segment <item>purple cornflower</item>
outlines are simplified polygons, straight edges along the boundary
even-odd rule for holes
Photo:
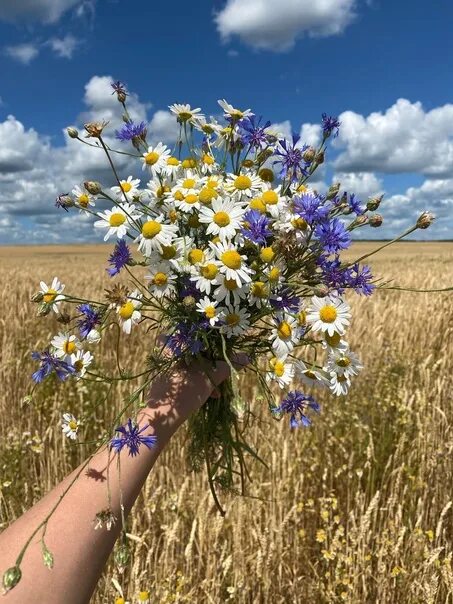
[[[338,252],[339,250],[348,248],[351,242],[351,238],[350,234],[346,229],[343,223],[337,218],[335,218],[330,221],[323,222],[317,225],[315,229],[315,234],[325,251],[331,254]]]
[[[308,164],[303,158],[303,153],[309,147],[305,145],[301,148],[296,146],[300,139],[300,137],[296,134],[292,134],[292,142],[285,139],[281,139],[278,144],[278,146],[274,152],[274,155],[280,158],[273,162],[275,164],[279,163],[281,166],[280,177],[284,178],[289,174],[291,180],[295,180],[304,175],[306,175],[306,169]]]
[[[128,246],[124,239],[119,239],[115,245],[113,252],[109,258],[109,262],[112,266],[112,268],[107,268],[106,270],[111,277],[117,275],[123,267],[129,263],[132,258],[132,255]]]
[[[260,125],[262,118],[261,116],[257,121],[255,114],[242,119],[239,124],[245,132],[241,132],[241,140],[244,145],[248,144],[251,148],[260,149],[268,145],[268,135],[265,130],[272,124],[269,120],[262,126]]]
[[[96,325],[100,323],[100,313],[95,310],[90,304],[82,304],[77,307],[78,311],[83,314],[83,318],[80,318],[77,323],[80,333],[82,338],[86,338],[92,329],[94,329]]]
[[[337,117],[329,116],[324,112],[322,115],[322,126],[324,137],[326,138],[330,137],[333,131],[335,131],[334,137],[338,136],[339,129],[340,125],[340,122]]]
[[[125,86],[120,80],[113,82],[112,81],[111,86],[113,90],[112,94],[117,93],[117,94],[120,93],[126,95],[126,90]]]
[[[187,352],[194,354],[201,352],[205,347],[204,343],[199,339],[197,331],[202,329],[206,330],[209,326],[209,322],[205,321],[199,324],[184,322],[180,322],[177,326],[175,331],[171,335],[167,336],[166,345],[173,353],[174,355],[178,357]]]
[[[145,122],[142,121],[138,124],[132,123],[134,122],[125,123],[119,131],[117,129],[115,132],[115,137],[119,140],[123,142],[127,141],[131,141],[134,139],[146,136],[147,127]]]
[[[184,298],[190,296],[194,298],[197,302],[201,297],[201,293],[189,276],[184,276],[181,280],[181,289],[179,295],[180,298]],[[196,278],[193,279],[196,280]]]
[[[350,269],[341,268],[341,263],[339,257],[337,256],[332,260],[330,260],[325,257],[321,256],[318,261],[318,263],[322,271],[322,282],[330,288],[328,289],[334,290],[341,294],[343,293],[345,287],[349,286]]]
[[[76,372],[75,368],[67,363],[51,355],[49,351],[46,350],[40,353],[36,351],[31,354],[33,360],[40,361],[41,366],[37,371],[32,374],[32,378],[35,382],[40,383],[48,376],[55,371],[60,380],[64,381],[68,376]]]
[[[296,390],[288,393],[285,399],[282,400],[280,406],[276,408],[274,412],[290,414],[290,424],[291,428],[296,428],[299,426],[309,426],[312,422],[310,418],[308,417],[307,412],[311,410],[317,413],[320,411],[320,405],[310,396],[305,395],[301,392]]]
[[[121,433],[121,436],[111,439],[110,443],[110,447],[118,453],[121,452],[124,447],[129,448],[129,456],[136,456],[139,452],[139,448],[143,443],[149,450],[157,443],[157,437],[153,435],[143,436],[140,434],[150,427],[147,424],[140,429],[138,425],[132,423],[130,417],[126,425],[117,427],[116,431]]]
[[[322,221],[326,219],[330,210],[330,205],[325,205],[325,199],[321,196],[307,193],[293,197],[293,212],[305,219],[309,225],[313,225],[314,223]]]
[[[245,238],[253,242],[253,243],[265,245],[267,238],[272,236],[272,232],[268,228],[270,219],[256,210],[249,210],[244,214],[243,219],[244,226],[241,231]]]
[[[300,303],[300,298],[293,293],[290,289],[286,288],[287,289],[283,289],[269,299],[269,301],[272,307],[278,310],[283,311],[290,313],[297,313],[299,309]]]
[[[351,194],[348,201],[350,209],[354,212],[357,216],[362,215],[366,212],[365,207],[361,205],[361,201],[357,199],[356,200],[355,194]]]
[[[61,194],[56,198],[55,205],[57,208],[61,208],[68,212],[68,208],[73,206],[74,204],[73,200],[72,199],[68,193],[64,194]]]
[[[360,267],[358,263],[355,263],[352,267],[348,275],[348,286],[354,289],[355,292],[359,294],[368,296],[372,294],[375,286],[372,282],[373,276],[371,272],[370,267],[367,265]]]

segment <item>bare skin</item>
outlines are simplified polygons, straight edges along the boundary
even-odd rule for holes
[[[106,475],[110,452],[105,448],[93,457],[64,497],[48,523],[45,540],[48,548],[54,555],[54,568],[50,570],[44,566],[39,532],[32,541],[21,563],[22,579],[5,597],[5,603],[17,604],[32,600],[49,604],[84,604],[88,603],[120,532],[120,521],[109,531],[105,529],[95,530],[93,521],[96,513],[108,507]],[[187,367],[180,365],[172,373],[171,377],[160,377],[154,381],[150,390],[148,407],[140,411],[137,422],[140,426],[149,426],[143,435],[155,434],[158,444],[150,450],[143,446],[136,457],[130,457],[124,449],[121,455],[121,488],[125,513],[129,513],[149,473],[161,452],[182,423],[208,399],[213,389],[213,382],[218,385],[229,376],[229,366],[224,362],[218,362],[216,368],[211,371],[209,380],[203,369],[195,366]],[[59,500],[64,490],[82,468],[82,464],[33,507],[17,520],[0,535],[0,575],[8,568],[14,566],[17,557],[25,542]],[[120,493],[117,463],[110,453],[109,479],[112,499],[111,508],[116,518],[120,518]]]

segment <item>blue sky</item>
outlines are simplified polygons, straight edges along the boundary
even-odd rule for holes
[[[148,2],[144,0],[2,0],[0,7],[0,100],[0,206],[0,243],[21,242],[28,231],[28,241],[50,242],[91,239],[93,231],[84,223],[76,233],[53,207],[55,192],[60,192],[101,168],[91,155],[83,157],[62,134],[68,124],[82,125],[83,119],[112,113],[111,100],[101,101],[108,77],[124,80],[135,95],[131,100],[137,115],[149,121],[156,136],[172,138],[172,128],[165,113],[169,104],[184,101],[203,108],[206,113],[218,113],[217,99],[225,98],[237,106],[250,108],[281,126],[282,132],[301,131],[309,138],[323,111],[340,117],[343,126],[328,155],[328,162],[321,177],[325,185],[340,179],[346,189],[364,196],[386,192],[381,209],[386,224],[378,235],[388,237],[407,225],[424,209],[431,209],[439,216],[436,224],[424,237],[451,238],[453,207],[453,74],[449,59],[453,54],[453,4],[443,0],[428,8],[426,2],[399,0],[216,0],[212,2]]]

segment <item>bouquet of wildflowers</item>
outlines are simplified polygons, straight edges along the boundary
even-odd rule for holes
[[[246,456],[258,456],[245,438],[247,419],[255,401],[244,400],[238,387],[236,356],[244,352],[248,358],[247,372],[252,371],[273,419],[288,417],[290,428],[310,425],[319,408],[311,387],[327,388],[335,395],[345,395],[362,365],[345,338],[351,317],[346,292],[369,296],[377,286],[369,267],[358,261],[344,263],[339,254],[350,246],[353,231],[366,226],[379,227],[383,217],[374,213],[383,198],[370,198],[365,204],[335,184],[324,195],[309,187],[309,179],[323,160],[328,139],[338,133],[339,120],[322,114],[322,140],[318,148],[302,144],[296,136],[289,141],[248,110],[238,110],[224,100],[219,101],[224,117],[222,124],[183,103],[169,107],[179,125],[179,135],[173,150],[162,144],[148,145],[146,123],[134,123],[127,110],[127,93],[121,82],[111,84],[122,108],[124,125],[115,135],[121,142],[129,142],[143,178],[118,174],[113,158],[116,151],[102,138],[107,123],[86,123],[86,141],[74,128],[68,128],[69,136],[104,152],[115,182],[111,188],[90,180],[57,199],[57,207],[92,214],[98,236],[115,244],[107,268],[113,284],[101,301],[84,300],[54,278],[49,287],[44,281],[34,299],[39,305],[38,315],[58,314],[62,327],[44,351],[32,353],[40,365],[32,377],[38,384],[54,372],[62,380],[107,379],[94,370],[96,346],[113,321],[126,341],[133,330],[146,330],[155,334],[139,374],[132,376],[120,370],[116,379],[141,381],[126,402],[123,412],[133,417],[153,378],[160,372],[171,372],[175,362],[202,362],[208,376],[217,360],[227,361],[232,375],[190,420],[188,456],[195,470],[206,464],[210,486],[217,503],[216,488],[236,490],[236,477],[240,475],[242,490],[247,473]],[[135,456],[142,445],[152,446],[154,439],[141,433],[132,418],[111,433],[110,447],[119,453],[125,448]],[[62,425],[67,437],[76,439],[80,420],[65,412]],[[397,239],[430,224],[433,216],[425,212],[413,227]]]

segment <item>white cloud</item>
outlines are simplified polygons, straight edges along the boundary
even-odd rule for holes
[[[224,40],[236,35],[245,43],[255,48],[276,51],[282,51],[289,50],[294,44],[297,38],[307,35],[312,37],[319,36],[328,36],[341,33],[353,19],[355,15],[354,11],[356,0],[227,0],[225,7],[214,17],[219,33]]]
[[[374,171],[390,173],[418,172],[428,176],[442,178],[451,175],[453,168],[453,104],[448,104],[425,112],[420,102],[412,103],[408,100],[401,98],[384,112],[375,112],[365,117],[351,111],[346,111],[339,116],[341,123],[339,137],[333,141],[333,146],[342,151],[335,162],[336,169],[345,172],[357,172]]]
[[[80,43],[72,34],[68,34],[61,38],[52,38],[48,40],[47,44],[58,57],[62,58],[71,59],[76,49]]]
[[[20,44],[5,47],[5,52],[8,56],[21,63],[27,66],[39,53],[39,47],[34,43],[24,43]]]
[[[32,21],[39,21],[48,24],[57,22],[65,12],[80,3],[80,0],[1,0],[0,5],[0,20],[10,21],[17,21],[21,20]]]
[[[341,182],[341,191],[346,191],[349,193],[353,193],[360,199],[366,200],[369,197],[379,195],[385,191],[381,181],[375,174],[367,172],[363,173],[340,173],[335,173],[332,179],[332,183]]]
[[[154,142],[162,141],[168,144],[176,141],[178,134],[179,128],[173,114],[168,111],[163,110],[159,110],[155,112],[149,126],[148,131],[151,141]]]

